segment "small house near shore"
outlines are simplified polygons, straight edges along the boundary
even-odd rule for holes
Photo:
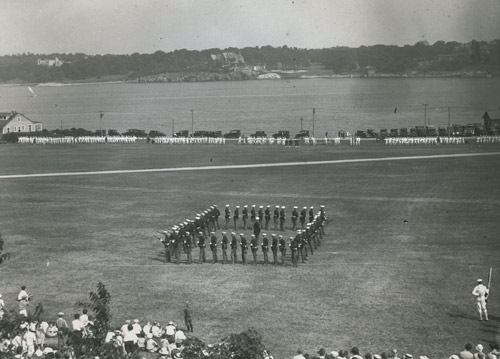
[[[42,124],[43,123],[31,120],[24,115],[20,113],[14,112],[8,113],[0,113],[0,127],[2,135],[15,132],[15,133],[19,133],[38,132],[42,131]]]
[[[500,131],[500,110],[496,110],[492,111],[486,111],[482,117],[484,121],[484,127],[487,129],[492,130],[499,129]]]

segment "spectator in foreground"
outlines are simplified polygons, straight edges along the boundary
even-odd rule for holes
[[[187,339],[183,331],[178,329],[175,333],[175,343],[179,343],[181,344]],[[497,358],[492,358],[495,359]]]
[[[148,335],[147,333],[146,346],[145,344],[146,351],[153,353],[154,352],[158,351],[158,347],[159,347],[158,343],[153,339],[153,336],[150,332]]]
[[[481,344],[477,344],[475,349],[476,351],[476,353],[472,355],[474,359],[483,359],[485,358],[485,354],[483,352],[483,345]]]
[[[459,353],[459,355],[460,359],[473,359],[473,354],[471,351],[473,347],[472,344],[468,343],[465,346],[465,350]]]
[[[80,318],[80,314],[76,313],[74,315],[74,319],[72,322],[72,326],[73,338],[78,342],[82,339],[83,335],[83,326],[79,318]]]
[[[303,351],[300,349],[297,350],[297,355],[294,356],[293,359],[305,359],[304,354],[303,356]]]
[[[3,299],[2,300],[2,296],[0,293],[0,320],[2,320],[4,315],[4,311],[5,303]]]
[[[351,354],[352,354],[350,358],[353,359],[363,359],[363,358],[359,353],[359,349],[357,347],[353,347],[351,350]]]
[[[134,332],[133,324],[129,324],[124,334],[123,332],[123,337],[125,352],[128,354],[132,353],[136,350],[137,336]]]
[[[188,302],[186,302],[186,305],[184,309],[184,318],[187,332],[193,332],[193,328],[192,319],[193,312]]]

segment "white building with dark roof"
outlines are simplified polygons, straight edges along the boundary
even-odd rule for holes
[[[42,131],[43,127],[41,122],[31,120],[21,113],[12,112],[10,113],[0,113],[0,128],[2,134],[6,134],[16,132],[16,133],[37,132]]]
[[[492,110],[494,111],[489,110],[491,111],[486,111],[483,116],[484,124],[485,128],[489,129],[490,130],[500,129],[500,110]]]

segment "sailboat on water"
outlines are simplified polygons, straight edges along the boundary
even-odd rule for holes
[[[36,97],[37,95],[34,91],[30,86],[28,86],[28,90],[31,94],[32,97]]]

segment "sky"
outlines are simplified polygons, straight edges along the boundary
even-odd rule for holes
[[[166,52],[178,49],[199,50],[214,48],[261,46],[267,45],[306,48],[325,48],[339,46],[355,47],[375,44],[398,45],[413,44],[424,39],[432,44],[438,40],[468,42],[474,39],[488,41],[500,38],[500,0],[0,0],[0,55],[29,52],[38,54],[59,53],[113,54],[152,53],[159,50]]]

